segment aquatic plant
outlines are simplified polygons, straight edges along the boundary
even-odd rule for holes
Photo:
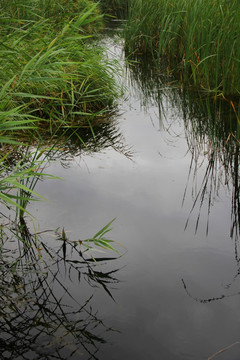
[[[0,247],[1,301],[5,312],[0,311],[1,318],[0,327],[2,338],[0,348],[2,359],[26,357],[69,359],[83,354],[90,358],[96,359],[96,353],[100,345],[105,342],[102,331],[109,330],[92,310],[91,296],[85,300],[81,290],[81,299],[75,299],[63,281],[67,276],[70,281],[76,280],[78,286],[83,279],[91,286],[99,286],[113,299],[109,286],[118,282],[114,275],[117,270],[103,271],[103,263],[117,258],[92,256],[92,252],[96,246],[104,250],[114,250],[113,241],[105,237],[110,230],[111,221],[93,236],[85,240],[80,239],[70,240],[63,228],[54,232],[54,241],[43,230],[42,234],[36,231],[35,223],[29,221],[27,206],[30,201],[40,198],[35,189],[36,183],[44,177],[54,178],[43,171],[50,156],[74,134],[85,145],[79,132],[79,127],[88,128],[95,140],[97,132],[93,130],[93,120],[103,122],[114,109],[119,90],[111,73],[113,65],[105,59],[101,49],[95,44],[90,44],[90,34],[102,24],[101,15],[96,11],[97,5],[87,1],[78,1],[86,5],[83,10],[76,15],[77,9],[73,7],[74,16],[70,19],[63,5],[76,5],[77,1],[46,1],[1,1],[0,30],[2,37],[0,48],[1,65],[0,70],[0,78],[3,86],[0,92],[0,141],[1,145],[0,174],[0,202],[6,205],[5,211],[0,214]],[[47,128],[49,140],[45,140],[43,149],[42,133]],[[115,144],[106,136],[106,146]],[[33,7],[39,5],[39,13]],[[46,10],[45,4],[52,5]],[[97,331],[101,327],[101,337]],[[74,131],[69,131],[74,124]],[[101,269],[97,266],[102,263]]]
[[[25,186],[21,184],[21,179],[38,176],[36,170],[37,166],[27,166],[25,162],[17,162],[12,170],[10,170],[8,160],[9,155],[15,147],[21,144],[15,135],[19,132],[30,131],[36,128],[36,118],[32,116],[26,116],[22,112],[22,108],[21,106],[11,109],[7,111],[0,111],[0,144],[1,148],[0,169],[0,201],[8,206],[13,205],[18,207],[19,206],[17,201],[18,197],[15,192],[19,189],[23,189],[28,190]],[[12,194],[10,191],[14,190]]]
[[[240,50],[238,44],[238,40],[240,36],[239,18],[240,14],[240,3],[236,0],[230,2],[226,0],[192,0],[188,1],[184,0],[130,0],[129,11],[129,20],[125,31],[126,47],[129,53],[148,53],[167,62],[171,71],[183,82],[187,83],[219,95],[239,95],[240,89]]]

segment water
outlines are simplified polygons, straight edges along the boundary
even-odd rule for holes
[[[218,153],[210,143],[209,134],[203,135],[202,127],[196,131],[196,120],[187,119],[194,111],[187,109],[188,117],[182,110],[184,95],[165,85],[160,90],[158,82],[155,86],[141,84],[140,78],[132,77],[127,73],[127,100],[119,105],[120,115],[108,126],[113,129],[111,133],[117,135],[117,142],[109,141],[109,136],[100,126],[99,133],[105,145],[93,151],[72,151],[72,155],[50,163],[46,172],[64,179],[44,181],[38,184],[35,190],[49,200],[28,207],[36,217],[40,229],[53,229],[64,227],[68,237],[73,240],[86,238],[94,234],[104,225],[114,218],[113,228],[108,235],[124,247],[116,245],[123,257],[99,266],[99,270],[110,270],[119,269],[115,276],[119,282],[110,286],[115,302],[98,283],[98,289],[78,284],[73,274],[74,281],[67,281],[68,276],[61,277],[72,297],[82,301],[92,294],[91,305],[98,313],[99,318],[103,320],[105,328],[95,331],[99,336],[103,336],[107,343],[97,346],[97,353],[93,356],[80,351],[71,356],[70,347],[66,346],[60,358],[89,359],[95,357],[102,360],[136,359],[141,360],[168,360],[207,359],[216,352],[238,341],[240,328],[239,299],[240,286],[236,226],[234,236],[230,236],[235,214],[232,210],[233,181],[227,161],[232,155],[224,155],[224,147],[218,146]],[[236,344],[213,358],[237,360],[240,355],[240,345]],[[111,43],[111,52],[121,56],[121,44]],[[201,189],[209,163],[214,171],[208,173],[206,188]],[[202,206],[200,198],[194,203],[199,190],[203,197]]]

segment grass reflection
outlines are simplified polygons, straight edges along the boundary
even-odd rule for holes
[[[51,161],[58,160],[65,167],[75,158],[81,158],[82,155],[90,155],[96,152],[103,151],[110,148],[119,153],[131,159],[132,155],[131,149],[126,145],[124,137],[119,129],[117,119],[117,113],[115,117],[111,117],[96,119],[90,123],[80,127],[75,128],[73,127],[62,129],[62,128],[52,134],[43,128],[41,132],[39,129],[39,139],[24,137],[24,134],[19,134],[18,137],[22,143],[26,142],[30,145],[16,146],[14,147],[7,144],[2,145],[2,154],[6,155],[3,162],[6,170],[12,169],[21,161],[27,162],[30,154],[41,159],[43,161]]]
[[[219,101],[212,102],[210,98],[200,98],[195,95],[190,98],[188,94],[184,94],[183,102],[185,105],[185,109],[184,119],[186,135],[188,142],[189,148],[192,154],[192,159],[189,170],[188,185],[190,179],[194,183],[197,178],[198,169],[201,163],[206,162],[205,170],[201,185],[195,193],[193,205],[190,214],[193,212],[194,208],[199,207],[196,223],[196,232],[199,222],[202,208],[207,202],[208,222],[211,208],[219,194],[221,188],[226,188],[230,190],[232,195],[231,225],[230,234],[231,238],[238,239],[240,232],[239,223],[240,217],[239,192],[239,125],[232,107],[231,103],[227,102]],[[209,223],[206,230],[208,234]]]
[[[56,231],[56,241],[49,241],[50,233],[31,233],[24,219],[20,219],[19,223],[13,222],[1,215],[2,224],[0,256],[0,283],[1,293],[0,326],[1,336],[0,349],[3,359],[77,359],[82,358],[97,359],[97,352],[101,344],[105,342],[104,333],[109,330],[91,307],[92,295],[84,300],[83,292],[81,289],[81,302],[73,297],[69,288],[69,281],[81,288],[84,282],[93,287],[100,286],[112,297],[110,286],[119,282],[115,275],[117,269],[108,272],[103,270],[104,266],[99,270],[98,264],[109,261],[116,258],[93,258],[89,255],[89,250],[67,239],[61,242]]]
[[[142,105],[146,110],[153,105],[158,107],[159,129],[169,129],[172,121],[168,116],[168,108],[172,109],[172,113],[176,114],[176,118],[183,118],[184,123],[185,135],[192,158],[189,169],[188,179],[183,198],[183,203],[188,192],[192,193],[193,203],[186,227],[193,215],[193,211],[197,211],[195,231],[197,231],[203,208],[207,210],[207,223],[206,230],[208,234],[209,220],[211,209],[222,188],[229,189],[232,195],[232,207],[230,236],[237,240],[240,234],[239,173],[239,155],[240,133],[238,98],[224,99],[212,97],[207,93],[187,90],[177,85],[174,78],[168,73],[164,63],[159,63],[139,56],[130,61],[129,81],[137,93],[140,89],[140,98]],[[198,170],[205,165],[204,175],[199,186],[197,186]]]
[[[88,127],[74,130],[66,129],[56,139],[47,133],[40,145],[18,146],[14,148],[3,145],[2,150],[6,155],[2,164],[2,177],[7,178],[16,172],[16,167],[25,168],[28,176],[19,178],[18,188],[6,189],[16,201],[17,206],[9,204],[0,215],[1,226],[0,241],[0,300],[2,305],[0,311],[0,328],[1,336],[0,349],[3,359],[97,359],[97,353],[101,345],[106,342],[105,338],[106,332],[113,329],[106,326],[93,307],[93,288],[99,287],[114,300],[111,288],[119,282],[116,276],[118,269],[112,266],[110,270],[106,270],[108,263],[118,258],[119,254],[115,251],[112,257],[110,251],[115,250],[113,241],[105,237],[110,231],[111,221],[94,235],[86,239],[69,239],[68,235],[64,228],[48,231],[36,232],[34,220],[27,211],[27,207],[30,201],[34,200],[35,188],[38,182],[44,179],[46,167],[50,161],[60,158],[63,164],[67,166],[69,160],[84,153],[90,153],[111,147],[118,151],[125,153],[125,145],[116,125],[108,121],[97,124],[94,128]],[[106,256],[93,256],[92,250],[95,246],[108,250]],[[79,293],[77,297],[72,293],[79,287]],[[28,171],[29,167],[35,169],[31,175]]]

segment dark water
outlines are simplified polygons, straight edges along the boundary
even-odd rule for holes
[[[104,322],[93,332],[105,339],[106,343],[98,342],[95,355],[90,355],[80,350],[71,357],[71,346],[65,343],[62,358],[114,360],[166,360],[209,359],[211,355],[240,340],[240,287],[238,249],[238,145],[232,137],[227,141],[227,132],[234,133],[234,126],[211,127],[209,119],[215,110],[169,85],[169,80],[151,70],[145,75],[135,68],[125,73],[126,85],[126,100],[119,105],[120,113],[116,120],[95,130],[102,142],[101,146],[78,152],[77,147],[59,160],[50,163],[46,172],[64,179],[44,181],[38,184],[35,190],[47,198],[49,202],[41,202],[28,208],[36,216],[39,229],[64,228],[70,239],[86,238],[94,234],[104,225],[114,218],[113,230],[107,235],[124,246],[116,246],[123,256],[117,260],[99,265],[98,270],[108,271],[119,269],[114,275],[118,281],[109,285],[114,301],[101,286],[94,288],[78,283],[74,274],[72,281],[67,282],[68,276],[62,276],[62,281],[73,298],[83,302],[92,294],[91,305],[95,315]],[[240,343],[218,354],[213,359],[240,359]],[[112,41],[108,45],[113,56],[121,56],[121,43]],[[227,122],[231,115],[228,110],[225,117]],[[51,356],[51,346],[45,356]],[[148,80],[144,85],[144,75]],[[58,330],[61,338],[61,325]],[[223,106],[221,116],[225,115]]]

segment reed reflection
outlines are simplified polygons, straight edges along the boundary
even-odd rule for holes
[[[187,182],[183,197],[183,204],[188,192],[193,195],[193,204],[186,222],[186,228],[193,216],[193,210],[198,209],[195,221],[195,231],[197,231],[202,211],[206,208],[207,216],[206,230],[208,234],[210,214],[214,201],[218,196],[221,188],[228,188],[232,195],[232,217],[231,227],[229,231],[231,238],[238,240],[240,233],[239,178],[239,151],[240,137],[239,114],[239,98],[224,99],[211,97],[211,94],[201,93],[194,89],[188,90],[179,87],[164,63],[157,63],[148,58],[143,58],[141,54],[129,63],[129,81],[136,92],[140,90],[140,99],[143,107],[146,111],[153,105],[158,107],[159,129],[170,130],[172,120],[168,116],[168,108],[171,107],[177,118],[183,118],[185,134],[189,149],[192,155]],[[198,169],[205,166],[205,172],[200,186],[197,187]],[[236,258],[239,259],[238,243],[236,241]]]
[[[14,147],[7,144],[2,145],[1,149],[1,153],[4,154],[4,164],[7,166],[6,171],[14,167],[17,163],[25,158],[28,163],[31,152],[32,153],[38,154],[37,157],[46,160],[58,160],[66,168],[74,158],[80,158],[84,155],[91,155],[97,152],[103,151],[110,148],[117,152],[118,152],[131,159],[132,155],[131,149],[126,145],[124,137],[119,130],[117,118],[119,114],[115,114],[114,118],[109,117],[105,118],[96,118],[92,121],[81,126],[74,127],[68,127],[59,129],[55,129],[54,133],[45,131],[44,127],[39,131],[37,137],[33,134],[32,138],[25,138],[23,133],[18,134],[18,140],[29,145],[18,146],[20,145]]]
[[[196,193],[190,215],[195,207],[199,206],[199,210],[196,223],[196,232],[198,227],[201,211],[204,203],[204,199],[208,198],[208,203],[207,207],[208,215],[207,234],[208,232],[210,211],[215,199],[218,195],[221,188],[228,188],[232,195],[232,205],[230,237],[236,240],[239,238],[240,231],[239,222],[240,218],[239,195],[239,126],[235,111],[234,111],[237,99],[234,106],[233,100],[229,101],[216,100],[214,104],[209,97],[205,98],[196,98],[196,94],[191,94],[191,101],[184,115],[184,119],[186,132],[189,148],[192,154],[192,160],[189,171],[189,178],[192,174],[192,180],[196,179],[198,166],[203,157],[207,164],[201,186]],[[188,98],[189,103],[189,94],[187,94]]]
[[[240,295],[239,291],[233,290],[233,285],[240,275],[240,245],[239,241],[240,231],[240,184],[239,180],[240,176],[239,162],[240,158],[239,149],[240,145],[239,98],[224,99],[211,97],[211,94],[201,93],[193,89],[189,90],[175,86],[174,78],[169,74],[164,64],[157,64],[141,57],[134,64],[130,65],[129,75],[132,86],[140,90],[142,106],[147,110],[153,105],[158,107],[159,117],[159,129],[170,131],[172,119],[168,118],[167,110],[169,105],[184,122],[184,131],[191,157],[186,186],[183,192],[183,205],[188,194],[192,196],[192,206],[189,210],[189,215],[186,221],[185,230],[191,222],[195,222],[195,233],[197,232],[201,218],[207,218],[206,235],[209,231],[211,210],[219,196],[221,189],[227,189],[231,195],[231,225],[228,233],[234,242],[236,266],[236,272],[228,283],[223,286],[222,293],[207,298],[196,297],[188,286],[188,282],[182,278],[183,287],[190,298],[201,303],[209,303]],[[200,170],[204,169],[203,175],[199,175]]]
[[[112,328],[106,326],[93,307],[93,288],[99,287],[114,300],[111,289],[112,285],[119,283],[116,274],[119,269],[112,265],[109,271],[108,263],[118,258],[118,254],[114,251],[114,256],[109,255],[114,248],[111,240],[106,239],[105,235],[110,229],[112,221],[107,224],[96,234],[88,239],[69,239],[64,229],[60,227],[53,231],[46,231],[36,232],[35,225],[27,211],[27,206],[33,199],[35,186],[38,182],[46,177],[45,170],[48,162],[61,157],[63,166],[67,166],[68,162],[76,156],[112,147],[117,151],[124,151],[120,140],[121,136],[115,126],[101,123],[93,128],[89,126],[83,129],[74,131],[67,129],[60,141],[46,135],[39,147],[34,147],[34,143],[28,146],[12,148],[9,152],[7,146],[4,151],[9,155],[5,157],[6,164],[2,163],[2,176],[10,176],[13,168],[14,175],[18,174],[18,169],[25,169],[27,176],[20,177],[18,188],[8,189],[11,193],[11,199],[15,201],[10,210],[6,208],[0,215],[1,228],[0,243],[0,299],[1,303],[0,314],[0,330],[1,334],[0,349],[3,359],[12,359],[16,360],[27,359],[97,359],[98,350],[106,341],[105,336]],[[95,246],[110,250],[105,257],[93,257],[91,250]],[[36,169],[28,174],[27,168]],[[73,295],[78,288],[78,296]]]
[[[56,239],[54,247],[49,244],[50,232],[31,233],[26,223],[23,219],[18,223],[12,222],[1,214],[2,226],[0,256],[0,284],[1,292],[0,325],[1,337],[0,348],[2,359],[97,359],[97,353],[101,345],[105,343],[104,334],[110,330],[99,317],[92,307],[93,294],[84,299],[83,282],[94,287],[100,287],[105,290],[107,295],[112,297],[111,288],[112,284],[117,284],[118,280],[115,276],[117,269],[110,271],[104,271],[104,263],[117,258],[91,258],[89,250],[81,246],[81,241],[72,241],[63,236],[63,231],[51,233]],[[78,287],[80,296],[76,299],[72,294],[70,288],[71,283]],[[98,263],[102,263],[101,271]]]

